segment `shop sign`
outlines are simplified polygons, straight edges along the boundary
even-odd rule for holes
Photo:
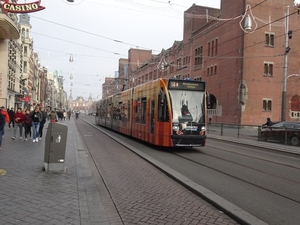
[[[14,3],[9,2],[9,0],[6,0],[3,5],[3,9],[7,12],[16,13],[21,13],[19,14],[26,13],[27,13],[39,11],[45,9],[45,7],[40,5],[41,0],[35,2],[29,3],[20,4]]]
[[[31,98],[29,97],[25,97],[20,99],[25,102],[30,102]]]

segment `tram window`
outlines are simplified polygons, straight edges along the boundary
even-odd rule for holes
[[[141,113],[141,123],[145,124],[146,122],[146,105],[147,99],[148,98],[144,97],[140,100],[142,100],[141,105],[141,111],[140,109]]]
[[[139,97],[136,101],[135,108],[136,106],[135,111],[135,119],[136,123],[139,123],[140,121],[140,101]]]
[[[168,122],[169,120],[168,106],[167,103],[166,98],[164,93],[160,93],[158,96],[158,102],[159,100],[158,109],[158,121],[164,122]]]
[[[153,99],[151,102],[151,106],[150,113],[151,111],[150,116],[150,125],[151,123],[150,129],[150,133],[153,134],[154,134],[155,126],[154,128],[155,124],[155,102]]]

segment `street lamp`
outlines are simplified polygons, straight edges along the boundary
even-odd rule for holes
[[[287,70],[288,68],[287,64],[288,60],[288,54],[290,50],[289,43],[289,39],[293,38],[292,37],[292,31],[289,31],[289,6],[287,6],[287,11],[285,15],[285,44],[284,63],[284,68],[283,79],[282,98],[282,102],[281,117],[281,121],[285,121],[286,119],[286,81],[291,75],[289,76],[287,76]],[[293,75],[295,74],[291,74]]]

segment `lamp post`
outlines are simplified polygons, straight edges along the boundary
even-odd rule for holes
[[[290,31],[288,30],[289,24],[289,6],[287,6],[287,11],[285,15],[285,44],[284,63],[284,68],[283,79],[282,98],[282,102],[281,117],[281,121],[285,121],[286,119],[286,81],[288,77],[287,76],[287,70],[288,54],[290,50],[289,43],[289,38],[291,38],[292,31]]]

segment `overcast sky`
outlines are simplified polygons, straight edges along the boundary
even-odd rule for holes
[[[51,72],[56,70],[64,76],[64,88],[69,97],[71,88],[73,98],[81,96],[87,99],[91,93],[93,100],[101,99],[102,93],[102,85],[105,77],[113,77],[118,68],[118,60],[121,58],[128,58],[128,49],[132,48],[151,49],[153,54],[159,54],[162,48],[166,49],[172,46],[174,41],[183,39],[183,12],[189,8],[193,3],[200,5],[216,8],[220,8],[220,0],[175,0],[171,1],[157,0],[76,0],[71,4],[64,0],[41,0],[41,5],[47,8],[41,11],[30,14],[30,22],[32,26],[31,32],[31,36],[34,40],[34,51],[38,53],[42,65],[48,68]],[[73,58],[73,62],[69,62],[71,54]],[[19,0],[18,3],[24,3],[25,0]],[[28,4],[34,0],[26,0]]]

